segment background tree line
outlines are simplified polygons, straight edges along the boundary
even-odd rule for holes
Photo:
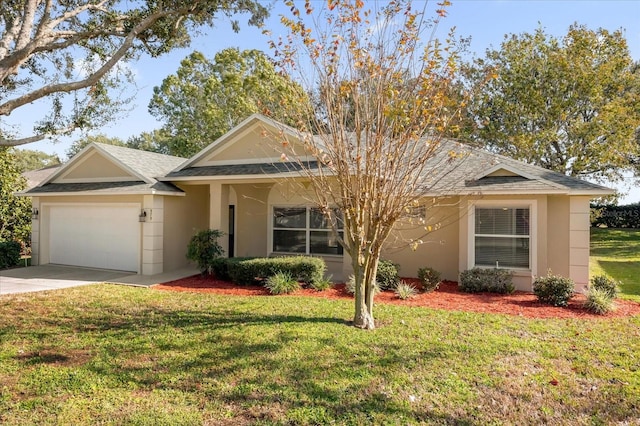
[[[532,33],[506,35],[499,49],[488,49],[483,56],[463,63],[449,94],[451,106],[462,104],[465,91],[473,94],[447,129],[447,136],[561,173],[601,181],[622,179],[625,173],[636,175],[640,164],[640,65],[631,58],[622,31],[594,30],[574,24],[563,38],[550,37],[541,27]],[[69,159],[91,142],[100,142],[185,157],[195,154],[251,114],[258,112],[295,127],[295,111],[313,110],[323,115],[323,107],[316,93],[305,93],[302,87],[278,69],[274,61],[261,51],[229,48],[209,59],[197,51],[184,58],[177,72],[166,77],[161,86],[156,87],[148,106],[150,113],[163,124],[159,129],[122,139],[89,133],[79,138],[66,153]],[[45,167],[54,160],[39,152],[21,153],[23,168]]]

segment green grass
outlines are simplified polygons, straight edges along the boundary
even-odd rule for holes
[[[640,301],[640,230],[634,229],[621,229],[591,228],[590,276],[606,274],[622,283],[620,297]]]
[[[43,293],[0,297],[0,425],[49,424],[186,425],[213,424],[520,424],[632,424],[640,419],[640,357],[640,317],[590,320],[533,320],[515,316],[464,313],[386,305],[376,306],[379,328],[369,333],[349,326],[353,302],[288,296],[238,297],[166,292],[119,286],[99,285]]]

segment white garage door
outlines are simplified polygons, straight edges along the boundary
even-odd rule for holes
[[[49,240],[50,263],[127,271],[138,272],[139,259],[140,231],[141,227],[138,219],[139,207],[133,206],[95,205],[97,206],[51,206],[49,226],[50,231]]]

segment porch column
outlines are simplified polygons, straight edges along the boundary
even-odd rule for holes
[[[589,279],[589,261],[590,239],[590,214],[589,197],[581,196],[570,197],[569,208],[570,213],[569,226],[569,268],[570,278],[575,282],[575,291],[582,291],[588,285]]]
[[[146,220],[142,223],[142,275],[155,275],[163,272],[164,251],[163,250],[164,228],[164,198],[159,196],[145,195],[143,199],[142,209],[146,214]]]
[[[209,228],[222,231],[225,235],[217,241],[224,250],[225,256],[228,256],[229,208],[229,184],[214,183],[210,183],[209,194],[209,200],[210,204],[209,209],[210,214],[209,219]]]

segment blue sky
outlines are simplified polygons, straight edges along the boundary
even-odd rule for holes
[[[480,57],[488,47],[498,48],[505,34],[531,32],[541,25],[550,35],[563,36],[571,24],[576,22],[592,29],[601,27],[612,31],[619,29],[624,30],[632,57],[640,61],[640,0],[617,1],[613,0],[589,1],[579,0],[565,1],[543,0],[452,0],[448,17],[441,23],[438,33],[443,36],[455,25],[458,36],[471,37],[470,51]],[[131,136],[160,127],[159,123],[146,111],[154,86],[160,85],[163,79],[176,71],[181,60],[193,50],[199,50],[209,57],[226,47],[237,47],[241,49],[259,49],[269,53],[268,40],[259,29],[242,25],[240,33],[234,33],[228,23],[221,19],[215,28],[209,30],[194,40],[190,48],[176,51],[157,59],[145,58],[131,64],[137,79],[137,93],[133,87],[127,95],[135,94],[135,100],[131,110],[114,123],[98,131],[110,136],[116,136],[126,139]],[[45,141],[25,146],[30,149],[37,149],[50,153],[57,153],[63,160],[66,156],[65,151],[74,139],[66,138],[57,143]],[[266,25],[276,37],[280,31],[279,13],[284,9],[277,3]],[[35,111],[24,108],[12,117],[14,122],[28,121]],[[633,190],[622,202],[640,202],[640,190]],[[629,190],[630,179],[628,184],[621,189]],[[435,7],[435,2],[431,2],[431,8]],[[26,126],[25,134],[30,130]]]

